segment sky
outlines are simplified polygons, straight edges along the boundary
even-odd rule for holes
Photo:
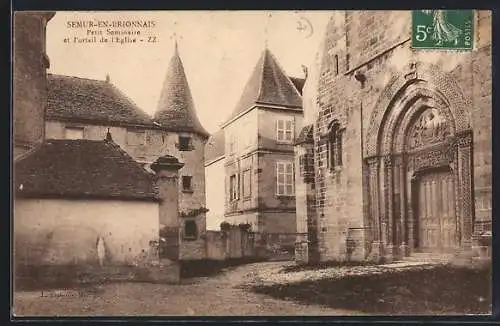
[[[169,62],[174,50],[174,38],[178,43],[178,48],[192,93],[198,117],[209,133],[214,133],[230,114],[238,101],[244,87],[266,44],[284,69],[291,76],[304,77],[302,65],[309,66],[313,63],[332,12],[324,11],[158,11],[150,12],[138,11],[133,12],[58,12],[47,26],[47,52],[50,59],[50,73],[104,80],[108,74],[111,81],[142,109],[149,114],[154,114]],[[110,28],[114,30],[125,30],[140,31],[143,42],[120,44],[99,42],[99,35],[96,43],[73,43],[74,37],[84,38],[88,33],[88,29],[106,34],[106,28],[69,28],[68,22],[89,21],[155,21],[154,28]],[[65,42],[65,38],[69,38],[71,42]]]

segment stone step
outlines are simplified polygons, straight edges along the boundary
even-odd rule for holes
[[[455,256],[455,254],[449,253],[444,254],[438,253],[414,253],[409,256],[402,259],[403,261],[422,262],[447,262],[452,260]]]

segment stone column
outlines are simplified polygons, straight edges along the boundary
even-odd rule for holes
[[[180,241],[179,202],[179,192],[178,171],[184,164],[179,162],[177,158],[169,155],[165,155],[157,159],[150,167],[156,172],[156,185],[158,189],[159,203],[160,250],[160,263],[161,267],[156,276],[165,281],[176,282],[180,281],[180,265],[179,261],[180,251],[179,247]]]
[[[372,157],[367,160],[369,175],[369,207],[370,221],[372,244],[371,249],[370,260],[377,261],[377,263],[380,259],[381,242],[380,241],[380,227],[379,188],[378,176],[379,170],[379,157]]]
[[[472,159],[471,161],[472,153],[472,133],[468,132],[466,134],[460,135],[457,142],[458,148],[458,165],[459,177],[458,184],[460,195],[456,200],[460,200],[459,206],[460,210],[461,232],[462,247],[465,249],[471,249],[472,241],[472,233],[473,229],[474,213],[472,195]]]
[[[398,181],[400,189],[399,198],[400,211],[399,214],[399,232],[400,230],[399,239],[400,239],[399,246],[400,255],[404,257],[404,256],[408,256],[408,241],[407,226],[408,220],[406,214],[407,201],[406,200],[408,192],[406,181],[405,156],[401,155],[398,158],[399,166],[396,172],[399,174],[399,179]]]
[[[389,262],[393,260],[393,207],[393,162],[392,155],[388,155],[384,157],[384,189],[385,207],[383,216],[385,227],[385,229],[381,231],[385,233],[385,246],[386,246],[384,254],[385,260]]]

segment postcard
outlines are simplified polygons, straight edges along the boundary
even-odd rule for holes
[[[398,10],[398,11],[21,11],[13,12],[13,252],[13,317],[66,316],[242,316],[491,315],[492,167],[492,65],[491,10]]]

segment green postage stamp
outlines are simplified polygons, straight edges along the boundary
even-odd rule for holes
[[[472,50],[474,45],[474,10],[413,10],[412,15],[412,47],[419,49],[438,49],[461,50]]]

